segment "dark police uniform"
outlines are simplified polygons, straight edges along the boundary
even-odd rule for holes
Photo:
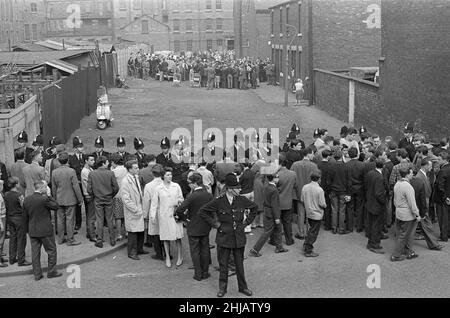
[[[16,154],[16,152],[22,149],[24,149],[25,153],[24,160],[26,163],[31,164],[31,159],[30,161],[31,154],[34,150],[35,149],[25,146],[24,146],[14,150],[15,157],[15,161],[17,161]],[[27,143],[28,141],[28,136],[26,132],[24,131],[23,131],[19,133],[17,141],[20,143]]]
[[[231,252],[234,257],[239,291],[247,290],[247,284],[245,279],[243,262],[244,260],[244,252],[246,241],[246,236],[244,230],[247,225],[251,224],[256,215],[257,205],[248,199],[242,196],[238,196],[234,197],[231,206],[226,193],[205,205],[200,209],[199,214],[208,224],[217,229],[216,242],[218,249],[218,260],[220,267],[219,292],[227,293],[228,273],[228,264]],[[248,209],[250,212],[244,221],[244,215]],[[226,184],[228,184],[228,180],[231,173],[226,178]]]
[[[81,170],[83,169],[84,165],[83,155],[81,154],[73,154],[69,156],[69,166],[75,170],[77,176],[78,182],[80,189],[80,191],[82,191],[81,184]],[[75,230],[77,230],[81,228],[82,218],[81,206],[80,205],[76,205],[75,210]],[[73,139],[73,148],[83,147],[83,144],[81,140],[77,135]]]

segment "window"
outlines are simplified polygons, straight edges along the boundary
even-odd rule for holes
[[[221,10],[222,8],[222,0],[216,0],[216,10]]]
[[[212,30],[212,19],[206,19],[205,23],[206,25],[206,31],[209,32],[207,31],[211,32]]]
[[[271,35],[275,34],[274,33],[274,12],[275,11],[271,10]]]
[[[37,11],[37,3],[33,2],[29,5],[31,5],[31,11],[32,13],[36,13]]]
[[[221,32],[222,30],[222,19],[218,18],[217,20],[216,18],[216,30],[217,32]]]
[[[283,16],[282,7],[280,7],[280,24],[279,26],[280,36],[282,36],[283,30]]]
[[[38,39],[38,31],[37,24],[32,24],[32,40],[35,41]]]
[[[221,39],[217,39],[216,42],[216,46],[221,49],[222,49],[223,45],[223,40]]]
[[[175,40],[174,43],[174,50],[175,52],[179,52],[180,50],[180,42],[179,40]]]
[[[174,19],[173,22],[173,31],[175,32],[179,32],[180,30],[180,20],[176,19]]]
[[[207,50],[212,50],[212,40],[207,40]]]
[[[186,32],[192,32],[192,21],[191,19],[187,19],[185,22],[186,30]]]
[[[141,0],[133,0],[133,10],[140,10],[141,8]]]
[[[25,24],[24,26],[25,34],[25,41],[30,41],[31,39],[30,29],[30,25],[29,24]]]
[[[205,0],[206,8],[206,10],[211,10],[212,6],[212,1],[210,0]]]
[[[148,34],[149,32],[149,25],[147,20],[143,20],[141,21],[142,27],[142,34]]]
[[[299,2],[298,5],[298,32],[300,35],[301,31],[301,2]]]
[[[193,44],[192,40],[187,40],[186,46],[187,44],[186,49],[188,51],[192,51],[193,47]]]
[[[127,10],[127,5],[126,0],[120,0],[119,3],[119,10]]]

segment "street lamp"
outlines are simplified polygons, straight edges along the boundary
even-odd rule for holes
[[[289,67],[289,51],[288,49],[292,44],[298,32],[297,33],[297,28],[294,26],[289,24],[285,24],[286,28],[286,36],[288,33],[287,31],[289,27],[293,28],[295,31],[289,44],[288,46],[287,44],[288,38],[286,38],[286,55],[285,68],[284,77],[285,89],[285,93],[284,106],[288,107],[288,97],[289,85],[288,81]]]

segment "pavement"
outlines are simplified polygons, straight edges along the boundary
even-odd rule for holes
[[[372,253],[365,248],[367,241],[363,233],[352,233],[345,235],[334,235],[321,229],[313,250],[320,254],[318,258],[305,258],[302,253],[303,241],[295,239],[295,244],[287,247],[288,253],[275,254],[273,246],[266,244],[261,251],[263,255],[259,258],[249,257],[245,260],[246,280],[255,297],[267,298],[320,297],[361,297],[365,298],[394,297],[448,297],[450,293],[450,249],[448,245],[441,251],[429,251],[424,241],[414,241],[413,248],[420,257],[402,262],[390,262],[389,258],[394,246],[394,234],[392,228],[389,234],[390,238],[381,242],[387,254],[380,255]],[[115,151],[116,138],[121,134],[126,138],[128,152],[133,152],[133,139],[136,135],[144,140],[146,153],[159,153],[159,142],[163,136],[169,136],[174,127],[183,127],[192,130],[194,119],[203,119],[203,129],[210,127],[280,127],[280,136],[286,135],[293,122],[301,123],[302,137],[306,143],[312,142],[312,131],[318,127],[327,127],[331,135],[338,136],[342,123],[314,107],[302,106],[283,106],[284,97],[281,89],[263,84],[258,89],[244,91],[221,89],[211,91],[183,86],[176,89],[166,82],[128,80],[131,90],[113,89],[109,92],[115,119],[114,126],[101,132],[95,128],[95,114],[83,119],[79,128],[73,135],[81,136],[87,151],[93,150],[94,139],[100,134],[105,138],[105,151]],[[112,297],[203,298],[215,297],[218,289],[218,272],[212,268],[217,265],[217,247],[211,250],[212,261],[211,278],[198,282],[192,279],[193,274],[187,240],[185,236],[182,240],[184,263],[181,267],[166,268],[165,262],[151,259],[152,253],[142,256],[140,261],[129,260],[126,249],[109,250],[108,242],[101,251],[90,242],[74,247],[58,246],[58,263],[80,265],[80,289],[68,284],[73,277],[69,269],[63,270],[63,277],[35,282],[32,275],[8,277],[0,276],[0,297]],[[236,276],[230,276],[227,297],[247,298],[237,291]],[[261,234],[263,229],[256,229],[247,236],[246,255]],[[370,288],[374,268],[379,274],[380,288]],[[17,264],[0,271],[18,271]],[[77,240],[84,241],[84,232],[77,234]],[[210,235],[210,241],[214,243],[215,233],[214,229]],[[79,263],[89,255],[92,261]],[[97,253],[112,252],[102,257]],[[298,230],[294,224],[294,234]],[[172,254],[175,247],[172,243]]]
[[[98,259],[116,252],[126,246],[126,240],[118,241],[114,247],[110,246],[108,230],[105,230],[104,238],[105,242],[102,248],[95,247],[93,242],[90,242],[86,237],[85,221],[81,228],[75,236],[75,240],[82,244],[76,246],[58,245],[56,242],[57,248],[57,269],[64,269],[73,263],[78,265]],[[32,275],[31,266],[20,266],[16,263],[11,266],[8,262],[8,267],[0,268],[0,278],[7,277],[25,275]],[[47,270],[47,255],[42,247],[41,256],[41,265],[44,272]],[[31,262],[31,246],[28,234],[25,255],[26,260]],[[4,251],[9,257],[9,239],[5,240]],[[83,212],[83,216],[85,216],[84,211]]]

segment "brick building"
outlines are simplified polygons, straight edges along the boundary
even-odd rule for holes
[[[380,84],[381,106],[378,117],[380,125],[386,124],[382,129],[401,129],[405,122],[415,123],[416,129],[424,129],[432,137],[438,138],[450,135],[450,115],[449,111],[450,99],[450,62],[449,58],[450,48],[450,2],[446,0],[420,0],[416,1],[388,0],[382,0],[382,57],[380,65]]]
[[[114,36],[112,4],[110,0],[80,0],[76,1],[62,0],[47,0],[45,8],[46,21],[47,25],[47,36],[55,38],[70,38],[85,41],[95,42],[95,40],[104,41],[111,41]]]
[[[374,6],[379,9],[380,0],[344,0],[340,1],[318,0],[306,0],[300,1],[296,0],[283,3],[270,8],[270,31],[267,40],[272,48],[271,57],[276,66],[276,80],[280,82],[280,72],[284,71],[286,56],[285,46],[288,45],[289,57],[289,65],[295,70],[295,78],[304,78],[308,76],[313,79],[313,68],[319,68],[329,70],[347,69],[353,66],[378,66],[378,61],[381,54],[381,30],[371,22],[372,17],[370,12]],[[292,26],[287,28],[286,23]]]

